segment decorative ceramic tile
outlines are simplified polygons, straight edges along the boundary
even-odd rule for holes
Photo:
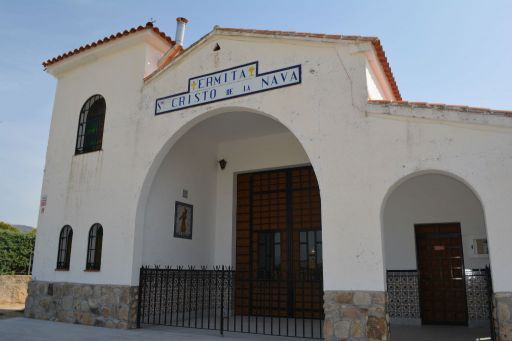
[[[468,320],[489,320],[489,301],[488,282],[486,270],[475,269],[477,270],[466,269],[466,288],[468,312]]]
[[[420,316],[418,286],[418,276],[416,271],[387,271],[387,287],[389,303],[388,306],[388,310],[390,318],[411,319],[418,319]]]
[[[387,273],[387,287],[389,303],[388,310],[390,318],[411,319],[420,319],[419,289],[418,274],[415,270],[404,271],[390,270]],[[468,321],[489,320],[489,298],[487,272],[483,269],[475,269],[477,270],[466,269],[466,291],[468,311]]]

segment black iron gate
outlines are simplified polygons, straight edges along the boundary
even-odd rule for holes
[[[313,290],[323,290],[321,279],[299,278],[293,281],[295,295],[300,295],[300,312],[291,318],[287,313],[279,314],[280,311],[287,312],[287,302],[278,298],[285,295],[290,283],[289,278],[283,279],[276,278],[260,280],[254,279],[243,273],[223,266],[212,268],[178,267],[174,268],[144,267],[140,268],[139,299],[137,317],[137,328],[144,324],[217,330],[222,334],[226,332],[237,332],[319,339],[323,339],[323,302],[317,302],[320,295]],[[251,295],[247,289],[250,285],[259,294]]]
[[[494,293],[493,288],[491,271],[490,266],[486,266],[485,269],[486,280],[487,288],[488,301],[489,317],[491,336],[491,340],[497,340],[496,333],[496,327],[494,317]]]

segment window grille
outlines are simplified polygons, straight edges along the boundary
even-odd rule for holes
[[[98,223],[96,223],[91,226],[89,233],[87,255],[86,270],[92,270],[99,271],[101,266],[102,241],[103,233],[103,227]]]
[[[300,242],[299,240],[300,248],[300,270],[301,274],[307,278],[318,277],[322,271],[322,245],[321,230],[301,230],[300,233]]]
[[[61,270],[69,270],[72,242],[73,233],[72,229],[69,225],[65,225],[60,232],[59,241],[57,262],[56,269]]]
[[[80,112],[75,154],[80,154],[100,150],[102,146],[103,131],[106,108],[106,103],[104,98],[100,95],[94,95],[87,100],[83,106]]]
[[[280,232],[271,231],[273,232],[259,232],[258,249],[259,254],[258,261],[258,278],[263,279],[270,279],[277,278],[281,267],[281,236]]]

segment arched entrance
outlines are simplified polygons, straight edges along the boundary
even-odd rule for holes
[[[490,306],[492,289],[490,280],[489,261],[484,211],[480,200],[469,186],[453,175],[439,172],[423,172],[406,177],[398,182],[392,189],[385,200],[382,213],[384,252],[384,260],[387,278],[387,288],[389,300],[388,311],[391,321],[391,331],[393,340],[400,340],[401,333],[409,327],[400,326],[443,325],[458,325],[471,327],[457,332],[480,337],[489,336],[491,312]],[[450,338],[441,334],[432,337],[441,340]],[[420,328],[415,332],[422,332]]]
[[[260,114],[242,111],[218,114],[203,120],[192,127],[173,144],[156,170],[147,195],[143,221],[142,264],[151,267],[141,269],[139,323],[154,324],[267,334],[316,338],[322,338],[323,309],[322,252],[320,194],[317,179],[306,153],[295,136],[281,123]]]

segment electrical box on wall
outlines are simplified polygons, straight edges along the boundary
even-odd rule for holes
[[[484,255],[487,256],[488,254],[488,248],[487,239],[481,238],[473,239],[473,241],[472,246],[474,254],[478,256]]]
[[[467,241],[470,248],[472,252],[471,253],[471,257],[481,258],[484,257],[488,257],[489,253],[487,239],[485,236],[468,236],[468,240]]]

